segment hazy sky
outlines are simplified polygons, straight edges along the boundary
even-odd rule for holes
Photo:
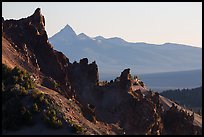
[[[198,47],[202,47],[202,3],[200,2],[138,2],[66,2],[2,2],[2,16],[6,19],[18,19],[26,17],[32,15],[36,8],[40,7],[42,13],[45,17],[46,29],[49,37],[60,31],[68,23],[78,35],[81,31],[91,37],[94,37],[100,35],[106,38],[115,37],[120,37],[127,41],[132,42],[145,42],[155,44],[162,44],[168,42],[184,44],[190,45]]]

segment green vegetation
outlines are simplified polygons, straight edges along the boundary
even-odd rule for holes
[[[30,78],[29,74],[24,71],[22,71],[18,68],[16,67],[12,69],[8,68],[6,65],[2,64],[2,93],[1,91],[2,99],[2,128],[5,129],[16,130],[20,128],[21,126],[25,125],[29,125],[33,123],[33,119],[31,111],[30,113],[29,105],[23,105],[23,98],[28,95],[28,90],[32,89],[34,88],[34,84]]]
[[[37,114],[42,113],[42,118],[45,119],[45,123],[49,125],[49,127],[52,127],[56,128],[62,127],[62,120],[61,122],[62,117],[59,112],[59,111],[56,110],[55,105],[51,104],[51,101],[48,96],[47,96],[42,92],[36,89],[35,88],[34,83],[31,79],[29,74],[25,71],[20,70],[18,67],[16,67],[12,69],[8,68],[6,65],[2,64],[2,93],[1,91],[2,99],[2,129],[7,130],[17,130],[23,126],[27,126],[35,124],[34,118]],[[28,101],[24,100],[29,100],[29,103]],[[57,83],[56,86],[58,86]]]
[[[163,96],[178,102],[179,104],[184,105],[189,108],[200,107],[202,107],[202,86],[197,88],[191,89],[185,89],[179,90],[181,89],[171,90],[167,90],[161,93],[159,93]]]
[[[8,68],[6,65],[2,64],[2,93],[1,91],[2,99],[2,129],[5,130],[17,130],[24,126],[30,126],[36,124],[34,120],[37,115],[41,117],[42,120],[48,127],[53,128],[59,128],[63,127],[63,122],[66,118],[65,117],[59,110],[58,106],[52,102],[50,97],[48,95],[41,91],[35,88],[34,83],[31,79],[29,74],[25,71],[23,71],[16,67],[12,69]],[[71,127],[74,134],[77,133],[81,133],[83,130],[83,128],[75,123],[69,120],[68,123]],[[54,82],[55,87],[57,87],[60,85],[56,82]]]
[[[84,131],[83,127],[82,127],[71,120],[68,120],[68,122],[72,128],[72,132],[75,133],[80,133],[84,132]]]
[[[39,112],[39,109],[37,103],[34,103],[33,106],[33,112]]]
[[[44,121],[46,122],[48,126],[55,128],[59,128],[62,127],[62,122],[58,117],[57,119],[57,114],[55,110],[54,109],[48,108],[43,114]]]
[[[58,82],[54,81],[53,82],[53,86],[56,88],[60,87],[60,84]]]
[[[83,132],[83,128],[80,126],[76,124],[74,124],[73,127],[77,133],[82,132]]]
[[[45,77],[44,76],[43,81],[41,84],[44,86],[54,90],[60,93],[62,92],[60,88],[60,83],[53,79],[54,78],[49,77]]]
[[[24,71],[21,70],[17,67],[13,68],[12,70],[7,67],[6,65],[2,64],[2,81],[3,81],[5,85],[12,85],[19,84],[22,88],[23,86],[26,90],[28,89],[32,89],[34,88],[34,84],[32,80],[30,78],[29,74]]]

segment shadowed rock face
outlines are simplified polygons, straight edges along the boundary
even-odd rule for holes
[[[130,69],[128,69],[130,68],[126,69],[121,73],[120,78],[120,85],[122,89],[128,89],[126,88],[130,87],[131,82],[131,78]]]
[[[75,62],[74,63],[69,65],[68,73],[70,74],[70,80],[72,87],[76,92],[77,97],[80,97],[77,99],[81,100],[79,99],[86,97],[89,93],[91,97],[91,91],[92,91],[94,86],[98,85],[99,78],[98,75],[98,68],[96,64],[96,62],[91,62],[93,63],[88,64],[88,59],[86,58],[82,58],[79,63]]]

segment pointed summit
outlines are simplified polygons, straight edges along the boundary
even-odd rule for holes
[[[69,29],[73,31],[73,30],[68,24],[63,28],[65,29]]]
[[[40,16],[41,12],[41,9],[39,8],[37,8],[34,13],[35,14],[39,14]]]
[[[46,33],[45,30],[45,19],[43,15],[41,13],[41,9],[39,8],[37,8],[31,16],[30,16],[26,19],[29,24],[32,24],[37,30],[40,35],[41,33],[41,35]]]
[[[66,36],[76,37],[77,36],[74,30],[67,24],[60,32],[60,33],[64,33],[62,34]]]
[[[74,32],[75,33],[73,29],[71,28],[72,27],[67,24],[67,25],[62,29],[67,31]]]
[[[52,44],[52,38],[54,38],[54,37],[58,39],[58,41],[63,42],[61,41],[71,43],[74,41],[77,41],[78,39],[78,38],[74,30],[67,24],[64,28],[62,28],[59,32],[54,35],[49,39]]]

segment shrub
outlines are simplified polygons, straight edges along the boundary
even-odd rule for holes
[[[32,97],[35,99],[39,97],[41,96],[39,95],[44,95],[40,90],[34,89],[32,91]]]
[[[30,75],[25,71],[21,70],[17,67],[13,68],[14,69],[9,69],[6,65],[2,64],[2,81],[4,82],[5,86],[9,85],[13,85],[18,84],[24,87],[25,87],[26,91],[28,89],[32,89],[34,88],[34,84],[31,78],[30,79]]]
[[[33,106],[33,112],[39,112],[39,109],[37,103],[34,103]]]
[[[34,89],[34,83],[30,80],[28,80],[24,82],[24,87],[27,89]]]
[[[74,121],[68,119],[68,122],[72,128],[72,132],[75,133],[83,132],[84,131],[82,127],[74,122]]]
[[[45,111],[43,116],[45,117],[43,117],[44,119],[44,120],[48,126],[54,128],[58,128],[62,127],[62,123],[60,119],[57,118],[56,111],[53,109],[49,108],[49,109]]]
[[[28,95],[28,90],[25,89],[25,87],[20,86],[19,93],[20,91],[20,95]]]
[[[41,94],[39,98],[39,102],[42,103],[45,101],[45,98],[43,94]]]
[[[53,86],[56,88],[58,88],[60,85],[58,82],[54,81],[53,82]]]
[[[10,84],[16,84],[18,81],[18,76],[12,76],[11,82],[13,82]]]
[[[8,96],[12,97],[13,96],[19,96],[20,94],[20,85],[18,84],[16,84],[12,86],[11,87],[8,91],[7,90]]]
[[[2,110],[2,125],[3,129],[11,130],[15,130],[26,124],[31,124],[33,120],[32,116],[33,118],[31,111],[30,113],[30,108],[26,108],[24,105],[26,104],[23,101],[23,96],[28,95],[28,89],[32,88],[34,85],[29,76],[29,74],[24,71],[20,70],[17,66],[13,69],[9,69],[6,65],[2,64],[2,73],[3,77],[2,84]]]
[[[48,97],[42,92],[36,89],[34,89],[34,84],[29,74],[25,71],[20,70],[17,66],[13,69],[11,69],[7,68],[7,66],[2,64],[3,69],[2,70],[3,77],[2,84],[2,93],[1,91],[2,97],[2,125],[3,129],[9,130],[13,129],[17,129],[24,125],[30,125],[34,123],[33,118],[35,112],[41,112],[41,110],[45,108],[46,109],[43,113],[43,117],[47,124],[52,127],[54,128],[58,128],[62,127],[62,120],[61,122],[62,116],[55,110],[53,105],[50,104],[50,101]],[[26,96],[26,99],[31,99],[31,103],[34,103],[32,104],[26,104],[24,96]],[[57,87],[60,85],[58,83],[54,81],[54,86]],[[30,91],[28,95],[28,89],[32,89],[30,94]]]
[[[84,129],[80,126],[76,124],[73,125],[73,126],[76,130],[78,132],[82,132],[83,130]]]
[[[49,103],[48,99],[45,99],[44,101],[45,105],[49,105]]]

